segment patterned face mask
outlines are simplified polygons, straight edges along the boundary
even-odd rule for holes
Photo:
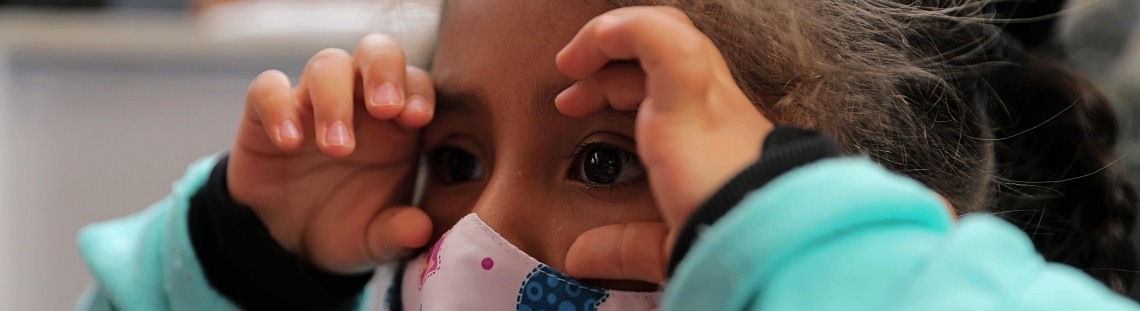
[[[662,292],[630,292],[605,289],[582,283],[539,262],[508,242],[474,214],[469,214],[462,219],[430,249],[406,264],[402,274],[397,280],[389,294],[388,310],[397,311],[510,310],[527,311],[604,311],[609,310],[640,311],[657,309]]]

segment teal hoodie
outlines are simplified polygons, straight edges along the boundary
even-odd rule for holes
[[[662,310],[851,310],[1140,310],[1140,305],[1115,294],[1082,272],[1063,265],[1046,263],[1020,230],[990,215],[965,215],[957,225],[934,192],[907,178],[898,176],[861,157],[824,160],[787,172],[753,193],[711,227],[704,230],[668,284]],[[212,157],[194,163],[166,198],[136,215],[89,226],[79,233],[80,250],[97,283],[78,303],[77,310],[239,310],[237,306],[210,287],[194,254],[186,222],[190,198],[206,181],[217,159]],[[369,309],[376,300],[367,288],[359,297],[359,310]]]

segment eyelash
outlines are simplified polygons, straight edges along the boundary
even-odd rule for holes
[[[456,185],[472,181],[474,180],[455,181],[444,175],[451,172],[438,171],[450,169],[450,167],[445,167],[446,163],[443,158],[444,153],[449,151],[456,152],[461,152],[474,159],[479,167],[480,175],[486,174],[483,167],[483,163],[471,153],[462,148],[451,145],[442,145],[430,149],[425,154],[425,165],[427,165],[428,175],[433,182],[439,182],[445,185]]]
[[[592,182],[586,179],[582,172],[583,158],[587,153],[600,150],[607,150],[621,153],[628,158],[626,165],[641,167],[640,160],[635,153],[613,144],[602,142],[595,142],[580,145],[565,156],[571,163],[568,177],[576,181],[591,190],[602,190],[611,191],[643,180],[644,176],[614,183],[605,184]],[[444,152],[452,150],[467,153],[464,149],[445,145],[432,148],[425,154],[430,175],[434,180],[447,184],[457,184],[463,182],[451,182],[435,170],[442,169],[448,169],[442,167],[441,157]]]
[[[601,190],[610,191],[643,180],[645,177],[633,179],[618,183],[608,184],[601,184],[593,183],[582,180],[583,176],[580,176],[580,164],[578,160],[588,152],[599,149],[607,149],[629,154],[633,165],[641,166],[640,160],[635,153],[613,144],[602,142],[593,142],[577,146],[579,147],[567,154],[566,159],[572,161],[570,177],[586,186],[589,190]]]

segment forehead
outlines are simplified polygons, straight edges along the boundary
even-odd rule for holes
[[[600,0],[450,0],[445,4],[439,43],[433,64],[432,75],[437,84],[442,88],[451,88],[480,93],[489,98],[499,98],[504,88],[534,87],[549,84],[564,84],[567,80],[558,72],[554,62],[555,55],[577,32],[590,19],[606,11],[606,5]]]

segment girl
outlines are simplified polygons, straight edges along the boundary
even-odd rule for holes
[[[902,3],[891,1],[572,1],[458,0],[446,2],[431,74],[405,65],[400,47],[384,36],[366,36],[353,53],[327,49],[313,57],[295,89],[280,72],[266,72],[253,82],[235,145],[227,157],[213,157],[193,166],[170,198],[138,215],[85,229],[79,241],[99,285],[81,304],[86,309],[358,309],[373,303],[365,290],[370,268],[431,244],[429,251],[403,265],[387,299],[392,309],[564,309],[649,309],[659,297],[642,293],[668,281],[664,310],[935,309],[1067,309],[1132,310],[1138,308],[1078,271],[1042,262],[1022,234],[988,216],[970,216],[953,226],[953,215],[1012,207],[1036,211],[1029,228],[1049,258],[1086,267],[1115,290],[1126,290],[1123,270],[1132,264],[1125,237],[1132,227],[1135,197],[1108,160],[1115,129],[1104,102],[1084,93],[1069,94],[1068,107],[1019,108],[1056,101],[996,101],[989,94],[1005,95],[1027,87],[992,85],[1008,74],[1042,90],[1068,90],[1080,80],[1038,85],[1033,75],[982,67],[988,61],[1015,61],[1039,71],[1043,61],[1017,53],[984,18],[988,7],[977,1]],[[419,208],[409,206],[420,149],[431,174]],[[913,177],[934,192],[861,159],[830,159],[839,151],[865,154],[888,169]],[[1037,189],[1069,191],[1077,187],[1085,193],[1060,197],[1069,204],[1054,207]],[[1044,131],[1036,126],[1052,116],[1064,121],[1065,131]],[[773,124],[806,126],[833,135],[837,144],[818,133]],[[1051,79],[1073,77],[1060,69],[1048,69]],[[1074,165],[1028,162],[1029,158],[1065,161]],[[1064,135],[1041,141],[1040,133]]]

